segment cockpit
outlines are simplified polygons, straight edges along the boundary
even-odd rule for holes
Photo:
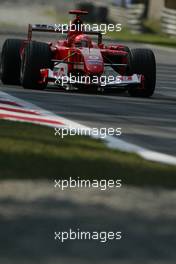
[[[85,48],[83,47],[87,48],[91,48],[92,47],[92,43],[91,39],[87,36],[83,35],[79,35],[75,38],[74,42],[74,46],[78,48]]]

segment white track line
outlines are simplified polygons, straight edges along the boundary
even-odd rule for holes
[[[15,97],[3,92],[0,92],[0,100],[15,102],[21,106],[23,110],[24,109],[28,110],[32,112],[37,112],[39,115],[41,119],[47,119],[58,122],[63,123],[60,125],[50,124],[39,122],[34,122],[32,123],[36,123],[49,126],[56,128],[57,127],[73,128],[77,130],[77,131],[81,129],[82,130],[90,131],[92,137],[95,138],[101,138],[106,144],[109,148],[116,149],[127,152],[135,153],[147,160],[158,162],[171,165],[176,165],[176,157],[169,155],[149,150],[134,144],[128,143],[116,137],[110,136],[106,136],[103,140],[100,136],[95,136],[92,131],[92,129],[86,126],[80,124],[76,122],[70,121],[70,120],[57,115],[49,111],[43,109],[33,104]],[[14,113],[15,117],[16,116],[22,117],[20,116],[31,117],[31,115],[34,119],[34,115],[18,113]],[[9,113],[8,111],[0,110],[0,113],[4,113],[5,114]],[[6,118],[12,120],[17,120],[18,122],[18,118],[13,119],[13,117],[11,118]],[[13,107],[9,107],[12,109],[17,109],[19,108]],[[11,114],[13,115],[12,111]]]

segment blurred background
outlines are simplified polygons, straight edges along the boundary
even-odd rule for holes
[[[149,32],[154,33],[157,28],[158,33],[162,31],[170,36],[176,36],[176,1],[172,0],[112,0],[108,1],[92,1],[92,3],[88,2],[77,3],[77,6],[83,8],[90,9],[91,13],[91,19],[95,20],[98,18],[99,21],[108,20],[115,22],[120,22],[132,32],[134,33]]]
[[[148,43],[171,46],[176,46],[176,0],[98,0],[94,1],[66,0],[61,1],[53,0],[48,1],[46,0],[31,1],[27,0],[0,0],[0,32],[10,30],[26,30],[28,23],[67,23],[72,18],[67,15],[69,9],[76,8],[85,9],[89,11],[89,15],[85,17],[85,22],[96,23],[121,23],[123,27],[122,32],[114,32],[109,34],[109,37],[117,39],[121,41],[130,41]]]

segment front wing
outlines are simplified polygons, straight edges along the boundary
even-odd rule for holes
[[[105,88],[117,88],[124,87],[132,85],[138,85],[142,83],[142,75],[134,74],[131,76],[126,76],[118,75],[117,73],[109,78],[109,76],[105,76],[105,75],[100,77],[94,76],[90,78],[90,76],[83,76],[79,75],[75,76],[67,73],[65,70],[65,66],[64,64],[58,69],[57,70],[45,69],[40,70],[41,75],[41,79],[40,82],[49,82],[49,83],[59,87],[67,87],[70,85],[75,86],[77,85],[94,86]]]

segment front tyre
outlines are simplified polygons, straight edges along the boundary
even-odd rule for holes
[[[131,52],[131,66],[132,74],[139,74],[143,75],[143,79],[141,84],[137,87],[130,87],[128,91],[131,96],[142,97],[149,97],[153,95],[155,89],[156,83],[156,63],[154,54],[152,50],[148,49],[132,49]]]
[[[20,69],[21,65],[20,50],[24,42],[24,40],[16,39],[7,39],[4,43],[3,48],[2,46],[1,61],[1,79],[3,84],[17,85],[20,84]]]
[[[25,49],[22,57],[21,70],[21,83],[24,88],[29,89],[45,89],[47,85],[47,82],[43,83],[40,82],[40,70],[46,68],[50,68],[51,64],[51,51],[49,46],[47,43],[37,42],[33,41],[35,42],[29,42]]]

